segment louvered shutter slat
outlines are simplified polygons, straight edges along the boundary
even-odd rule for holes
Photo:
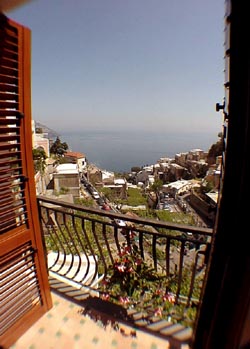
[[[52,306],[42,242],[36,204],[32,150],[30,83],[30,34],[28,29],[8,19],[0,13],[0,347],[10,347],[18,338],[29,327]]]
[[[36,270],[34,260],[34,250],[32,249],[31,242],[19,247],[15,251],[5,255],[0,259],[1,273],[1,298],[5,301],[1,303],[0,320],[0,335],[5,331],[25,313],[40,302],[40,291],[37,283]]]
[[[0,32],[1,47],[0,52],[0,143],[0,187],[3,195],[0,198],[0,213],[1,217],[0,224],[0,234],[26,223],[28,220],[26,214],[27,210],[23,194],[23,183],[22,178],[24,178],[21,151],[20,132],[21,134],[20,123],[18,85],[18,32],[16,28],[6,25],[7,26],[0,25]]]

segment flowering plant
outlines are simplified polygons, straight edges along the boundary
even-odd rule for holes
[[[175,297],[173,293],[169,292],[169,281],[166,277],[166,274],[162,275],[156,272],[154,268],[149,266],[140,255],[137,245],[134,243],[127,245],[124,243],[118,256],[113,265],[109,267],[109,271],[102,284],[102,298],[116,303],[121,304],[127,308],[135,308],[142,311],[146,308],[155,316],[162,317],[169,315],[170,310],[175,302]],[[150,262],[151,259],[148,255],[147,261]]]

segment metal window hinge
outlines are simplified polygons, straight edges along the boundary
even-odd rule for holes
[[[222,103],[224,104],[216,103],[216,112],[220,112],[219,111],[224,109],[225,105],[225,102]]]

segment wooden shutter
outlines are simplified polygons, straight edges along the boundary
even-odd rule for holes
[[[32,153],[31,105],[30,70],[30,47],[31,39],[30,30],[12,21],[0,13],[0,347],[7,348],[11,345],[40,317],[52,306],[45,259],[36,202]]]

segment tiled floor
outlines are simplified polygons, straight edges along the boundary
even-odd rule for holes
[[[149,334],[139,330],[131,328],[122,324],[117,330],[113,329],[109,324],[105,329],[102,323],[94,321],[90,317],[80,314],[81,307],[52,292],[53,301],[54,307],[37,322],[10,348],[13,349],[100,349],[166,349],[170,348],[168,341]]]

